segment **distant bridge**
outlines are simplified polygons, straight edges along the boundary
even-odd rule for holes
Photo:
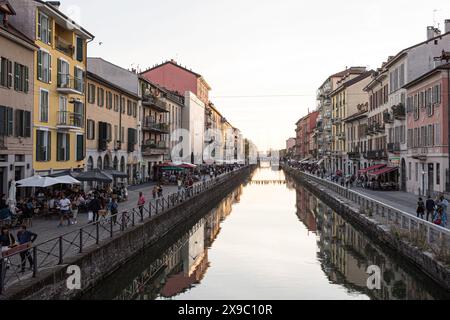
[[[253,180],[249,183],[252,184],[260,185],[269,184],[286,184],[286,181],[284,180]]]

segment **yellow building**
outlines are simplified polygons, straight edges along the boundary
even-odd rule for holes
[[[22,11],[17,16],[16,24],[21,31],[34,40],[39,49],[35,54],[34,91],[33,135],[34,139],[33,150],[33,167],[36,173],[43,174],[71,169],[78,170],[84,170],[85,148],[85,79],[87,48],[87,42],[93,39],[93,35],[81,27],[77,25],[60,11],[58,2],[44,2],[32,0],[16,0],[17,11]]]

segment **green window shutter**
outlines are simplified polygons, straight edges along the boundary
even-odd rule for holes
[[[31,137],[31,112],[29,111],[25,111],[24,114],[24,137],[29,138]]]
[[[29,92],[29,69],[26,65],[24,68],[24,74],[25,72],[24,77],[25,77],[24,80],[24,92],[27,93]]]
[[[84,49],[84,45],[83,44],[84,40],[81,38],[77,37],[77,46],[76,51],[77,57],[76,57],[78,61],[83,62]]]
[[[66,161],[69,161],[70,159],[70,152],[71,146],[70,139],[71,141],[70,137],[71,138],[70,134],[66,134],[64,135],[66,139],[66,152],[65,157]]]
[[[12,136],[13,134],[13,109],[8,107],[7,110],[7,136]]]
[[[57,59],[57,83],[58,87],[61,86],[62,82],[62,61],[59,59]]]
[[[12,67],[12,61],[8,60],[7,63],[7,87],[10,88],[11,88],[13,84],[12,85],[13,80]]]
[[[52,142],[51,133],[52,132],[48,131],[48,145],[46,155],[47,153],[47,159],[45,160],[50,161],[51,161],[51,144]]]
[[[41,39],[41,15],[42,14],[38,13],[38,21],[37,34],[37,38],[40,39]]]
[[[77,156],[76,160],[78,161],[82,161],[84,158],[84,136],[82,135],[77,135],[77,145],[76,143],[77,149]]]
[[[19,71],[20,67],[18,63],[16,61],[14,64],[14,90],[18,91],[19,89],[19,79],[20,81]]]
[[[37,51],[37,78],[38,80],[42,80],[42,51],[38,50],[40,51]]]
[[[6,111],[6,107],[2,106],[0,106],[0,135],[4,136],[5,135],[6,135],[7,130]]]
[[[36,152],[35,157],[36,161],[41,161],[42,159],[41,155],[42,141],[42,131],[38,130],[36,132]]]
[[[21,137],[23,120],[22,115],[23,111],[21,110],[16,109],[15,112],[15,130],[14,135],[17,137]]]

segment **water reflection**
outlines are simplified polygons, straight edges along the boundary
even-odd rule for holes
[[[317,234],[318,257],[322,264],[322,267],[330,282],[343,285],[351,292],[365,293],[373,299],[394,300],[415,300],[446,299],[450,297],[448,293],[438,287],[422,274],[410,266],[403,264],[395,258],[390,250],[375,244],[361,232],[357,230],[342,217],[331,209],[316,197],[301,186],[292,181],[296,188],[297,204],[297,214],[308,230]],[[366,270],[371,264],[380,267],[382,276],[381,283],[381,290],[368,290],[367,285],[367,277]]]
[[[375,244],[304,188],[271,168],[261,168],[255,172],[250,183],[241,186],[225,197],[221,203],[197,220],[175,232],[169,237],[144,252],[104,281],[97,287],[82,298],[86,299],[274,299],[421,299],[448,298],[447,294],[414,269],[403,265],[387,249]],[[366,270],[369,265],[379,265],[383,275],[381,290],[371,291],[366,288],[367,275]]]

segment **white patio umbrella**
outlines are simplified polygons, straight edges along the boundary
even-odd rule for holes
[[[14,213],[16,208],[16,182],[13,180],[12,179],[11,184],[9,191],[8,199],[8,203],[10,210],[10,211]]]
[[[58,181],[58,183],[63,184],[81,184],[81,182],[72,177],[68,175],[59,177],[52,178]]]
[[[17,184],[19,184],[18,188],[19,187],[39,187],[43,188],[55,185],[60,183],[57,179],[48,177],[35,176],[33,177],[18,181]]]

